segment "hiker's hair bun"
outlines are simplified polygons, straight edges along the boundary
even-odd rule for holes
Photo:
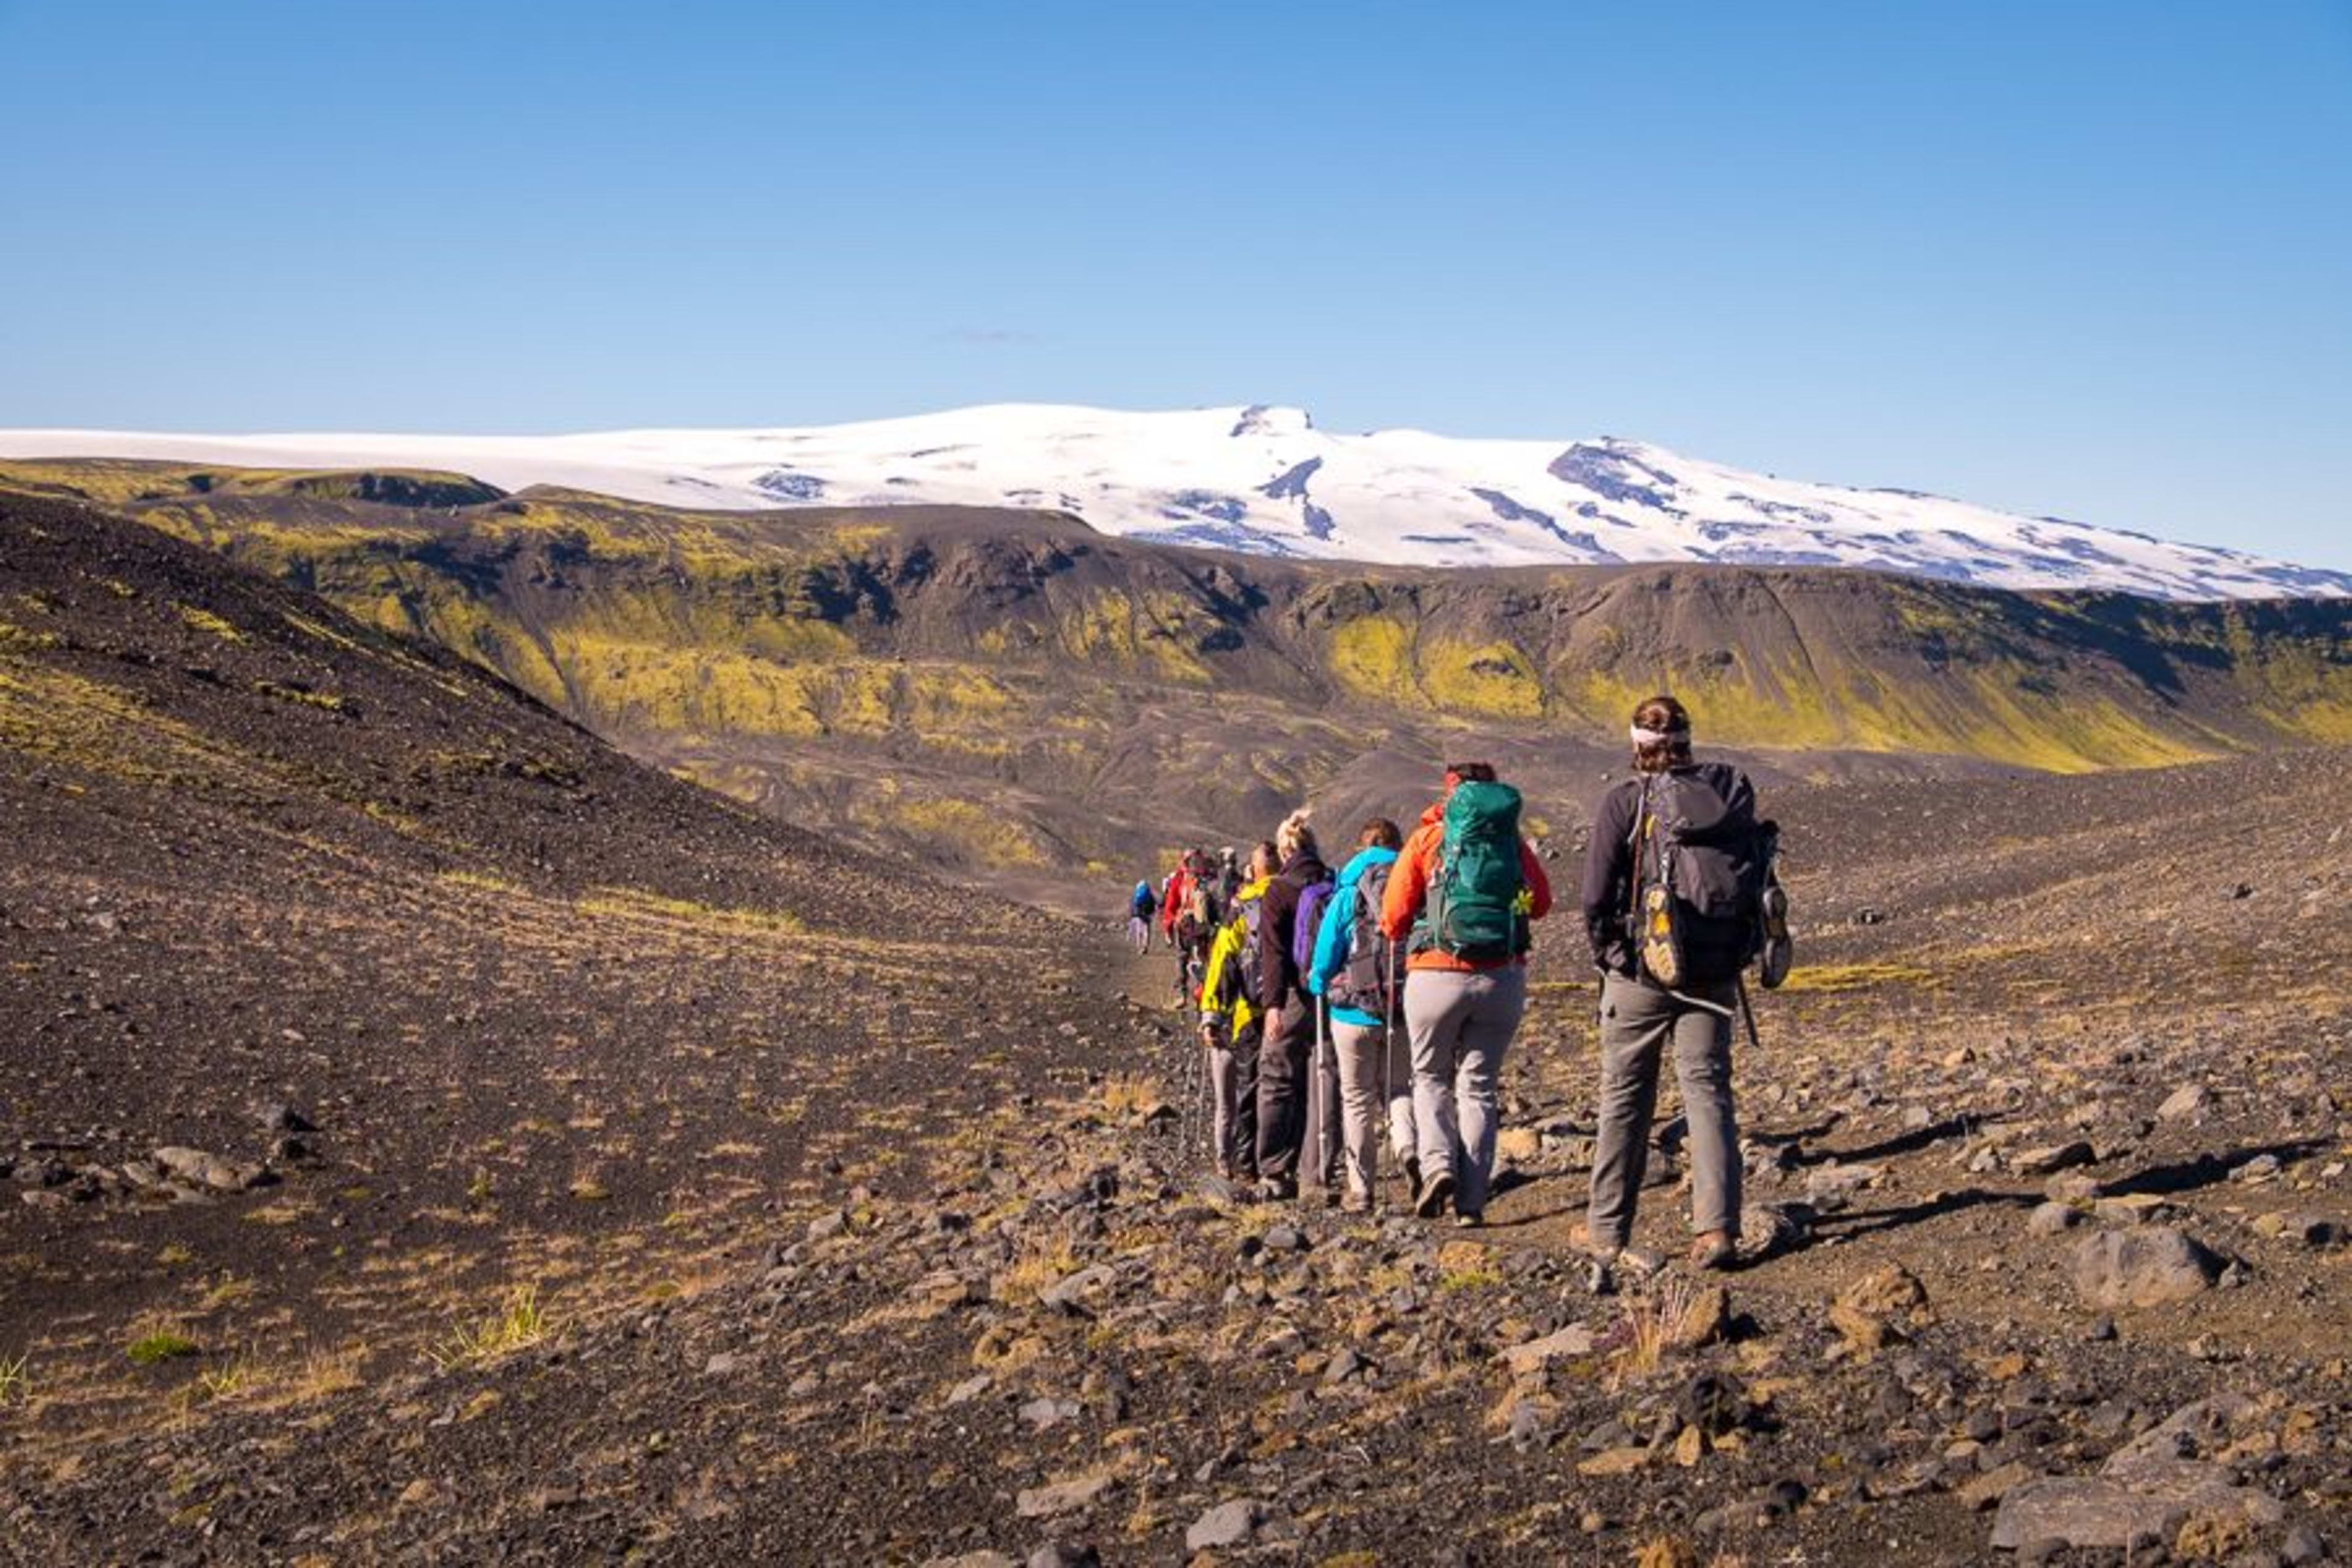
[[[1309,823],[1311,807],[1302,806],[1286,816],[1278,828],[1276,838],[1278,853],[1285,861],[1301,851],[1315,852],[1318,848],[1316,837]]]

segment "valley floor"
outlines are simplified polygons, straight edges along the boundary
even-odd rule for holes
[[[184,1135],[251,1149],[255,1097],[296,1089],[320,1130],[274,1187],[159,1208],[113,1193],[11,1213],[0,1348],[26,1366],[0,1421],[11,1554],[23,1561],[907,1561],[1060,1547],[1122,1561],[1483,1562],[1973,1562],[2009,1545],[2055,1562],[2183,1560],[2287,1561],[2350,1549],[2347,1121],[2345,759],[2320,754],[2170,773],[1926,786],[1792,801],[1809,967],[1761,1006],[1762,1052],[1741,1051],[1753,1240],[1778,1237],[1715,1297],[1675,1269],[1621,1300],[1585,1297],[1567,1231],[1582,1204],[1592,1091],[1592,993],[1551,942],[1509,1076],[1509,1175],[1482,1233],[1244,1203],[1202,1182],[1183,1016],[1165,1007],[1166,956],[1133,964],[1109,931],[1048,936],[1015,992],[1003,964],[898,948],[844,960],[833,1004],[856,1013],[899,964],[910,1001],[855,1054],[765,1020],[801,939],[709,910],[603,906],[467,883],[380,889],[381,924],[305,920],[301,888],[257,905],[94,861],[15,871],[1,897],[22,940],[9,984],[79,1042],[14,1103],[26,1162],[98,1166],[116,1154],[89,1126],[121,1122],[121,1147]],[[2189,1235],[2212,1259],[2174,1299],[2138,1307],[2086,1297],[2094,1237]],[[1642,1244],[1679,1251],[1672,1121],[1645,1204]],[[2290,773],[2330,809],[2285,826],[2238,809]],[[196,1071],[197,1012],[242,1020]],[[167,1331],[190,1348],[142,1366],[126,1351]]]

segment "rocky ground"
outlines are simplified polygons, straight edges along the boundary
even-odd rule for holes
[[[2158,773],[1809,788],[1782,795],[1805,963],[1739,1055],[1748,1181],[1748,1257],[1727,1276],[1687,1275],[1670,1105],[1637,1241],[1663,1266],[1616,1298],[1587,1295],[1570,1238],[1590,1155],[1594,998],[1565,924],[1544,931],[1530,1018],[1509,1070],[1506,1182],[1480,1231],[1324,1207],[1253,1205],[1202,1176],[1194,1061],[1156,955],[844,854],[632,765],[450,659],[366,633],[310,601],[84,512],[13,510],[0,562],[1,1052],[0,1559],[27,1562],[355,1562],[2301,1563],[2352,1553],[2347,1203],[2352,758],[2325,751]]]

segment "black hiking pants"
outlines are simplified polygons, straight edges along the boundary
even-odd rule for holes
[[[1232,1042],[1231,1099],[1225,1121],[1228,1137],[1217,1154],[1225,1173],[1241,1179],[1255,1179],[1257,1173],[1257,1110],[1264,1019],[1255,1018],[1247,1026],[1235,1031]]]
[[[1299,1178],[1314,1040],[1314,1009],[1299,995],[1267,1017],[1258,1071],[1256,1163],[1262,1179],[1295,1184]]]

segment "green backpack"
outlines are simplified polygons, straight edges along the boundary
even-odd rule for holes
[[[1526,952],[1528,936],[1519,827],[1521,795],[1516,788],[1497,783],[1471,780],[1457,784],[1444,808],[1438,860],[1432,876],[1420,947],[1433,947],[1455,957],[1475,963],[1495,963]]]

